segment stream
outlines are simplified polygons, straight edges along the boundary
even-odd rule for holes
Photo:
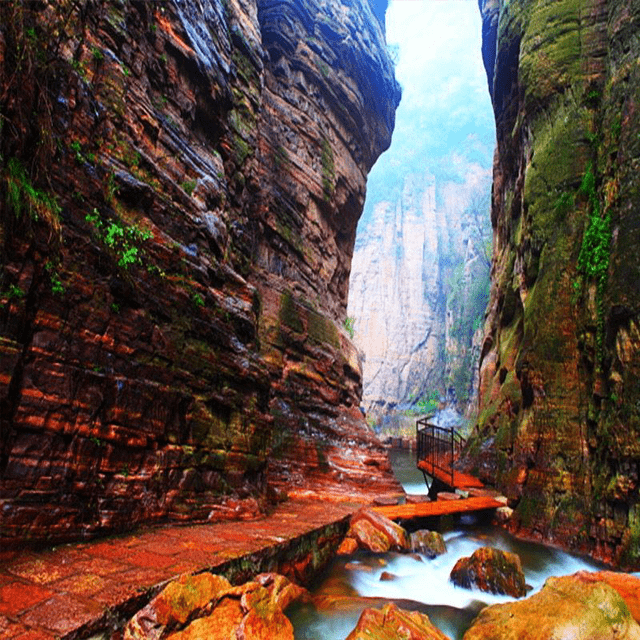
[[[460,557],[471,555],[476,548],[489,545],[520,555],[527,583],[531,588],[529,595],[538,591],[549,576],[568,575],[580,570],[597,570],[603,567],[596,562],[536,543],[518,540],[500,528],[487,524],[471,514],[455,518],[442,518],[440,528],[447,546],[447,553],[431,560],[420,554],[389,554],[378,556],[359,552],[349,557],[337,558],[312,591],[325,604],[317,610],[309,606],[301,606],[287,612],[294,626],[296,640],[344,640],[354,628],[363,609],[369,607],[380,607],[385,602],[392,601],[402,608],[426,613],[437,627],[453,640],[460,640],[474,618],[485,605],[510,601],[514,598],[455,587],[449,580],[450,571]],[[390,456],[396,476],[408,493],[426,494],[426,487],[421,473],[415,468],[414,452],[394,450]],[[427,528],[423,522],[414,528]]]

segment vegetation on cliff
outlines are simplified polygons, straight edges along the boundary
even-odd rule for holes
[[[613,0],[583,4],[565,0],[552,6],[538,2],[504,6],[483,2],[484,56],[495,111],[498,144],[494,177],[492,219],[496,241],[489,313],[481,359],[480,416],[469,453],[472,467],[501,486],[517,506],[513,528],[595,553],[609,560],[638,564],[637,523],[640,451],[638,447],[638,309],[637,210],[638,100],[640,80],[634,34],[640,19],[638,8]]]
[[[264,510],[277,482],[294,491],[317,475],[319,491],[335,492],[396,486],[379,445],[369,435],[359,410],[360,366],[342,324],[346,315],[346,286],[356,223],[362,209],[366,173],[390,140],[399,93],[384,41],[383,25],[367,0],[327,3],[223,0],[147,2],[80,0],[34,2],[11,0],[0,4],[0,498],[3,503],[1,545],[61,540],[122,530],[147,522],[237,518]],[[353,473],[337,472],[331,460],[348,460],[353,450]],[[364,452],[380,469],[374,480],[362,461]],[[278,446],[270,467],[267,453]]]

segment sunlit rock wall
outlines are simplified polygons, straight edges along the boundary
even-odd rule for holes
[[[263,508],[269,487],[333,499],[365,497],[395,487],[384,452],[366,429],[360,412],[361,372],[357,354],[343,328],[351,254],[369,167],[389,143],[399,92],[386,51],[381,21],[366,0],[298,1],[247,0],[175,2],[10,3],[0,4],[0,186],[2,266],[0,288],[0,545],[69,540],[165,520],[208,520],[252,516]]]
[[[480,415],[471,452],[472,465],[485,479],[496,482],[517,505],[514,527],[534,536],[593,552],[605,558],[637,566],[640,561],[640,523],[639,498],[640,426],[639,341],[640,281],[639,240],[640,74],[639,51],[640,5],[624,0],[563,1],[551,3],[530,0],[523,2],[482,1],[484,52],[497,126],[492,217],[495,243],[490,307],[480,365]]]
[[[475,396],[477,351],[480,339],[479,330],[484,313],[488,270],[486,245],[489,241],[484,217],[487,213],[480,201],[489,184],[489,172],[478,165],[468,165],[463,183],[448,182],[438,185],[435,177],[427,171],[422,175],[413,174],[406,177],[400,197],[393,201],[381,201],[374,206],[372,219],[358,235],[353,261],[348,312],[354,323],[354,339],[363,352],[364,406],[371,417],[380,418],[395,410],[406,411],[418,401],[444,396],[464,413],[467,409],[467,399]],[[472,300],[474,293],[480,301]]]

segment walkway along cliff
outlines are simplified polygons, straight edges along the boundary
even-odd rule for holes
[[[213,520],[252,516],[284,485],[291,494],[337,499],[346,494],[362,497],[397,487],[381,445],[369,435],[360,412],[361,372],[357,354],[342,326],[356,225],[363,206],[367,171],[389,143],[400,93],[384,43],[384,2],[361,0],[223,0],[143,2],[70,0],[30,3],[12,0],[0,3],[0,247],[0,546],[77,539],[165,520]]]
[[[562,0],[555,3],[482,1],[483,53],[497,123],[492,212],[494,239],[492,286],[480,366],[480,414],[467,460],[485,481],[494,482],[517,505],[513,527],[523,533],[590,552],[608,560],[640,566],[640,332],[640,262],[638,258],[640,194],[640,64],[639,59],[640,5],[627,0]]]

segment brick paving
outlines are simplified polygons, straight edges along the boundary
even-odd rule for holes
[[[272,514],[254,520],[183,526],[170,525],[92,542],[63,545],[49,550],[0,553],[0,638],[14,640],[85,638],[111,616],[144,604],[151,589],[182,573],[211,569],[233,559],[284,543],[306,533],[343,519],[356,509],[358,505],[305,500],[291,500],[279,506]]]

